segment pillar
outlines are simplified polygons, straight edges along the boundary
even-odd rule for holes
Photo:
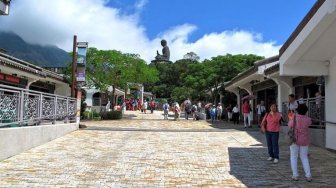
[[[336,71],[336,56],[330,61],[329,68],[329,75],[325,77],[325,106],[325,117],[327,122],[325,132],[326,130],[326,148],[336,150],[336,138],[335,140],[336,132],[336,121],[335,110],[336,102],[335,98],[336,84],[336,74],[334,74]]]

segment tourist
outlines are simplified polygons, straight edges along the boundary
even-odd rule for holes
[[[192,109],[191,113],[192,111],[193,120],[196,120],[196,117],[197,113],[196,115],[197,111],[197,107],[194,103],[194,105],[192,105]]]
[[[125,114],[126,108],[126,104],[125,99],[122,104],[122,114]]]
[[[304,104],[305,102],[303,96],[301,95],[298,100],[298,104]]]
[[[214,122],[216,119],[217,113],[217,109],[215,105],[214,104],[210,110],[210,115],[212,124],[214,124]]]
[[[257,122],[259,126],[261,122],[261,121],[263,118],[266,112],[266,109],[264,105],[264,101],[260,101],[260,105],[259,103],[256,108],[257,116]]]
[[[174,114],[175,112],[174,120],[179,120],[181,110],[179,104],[176,102],[174,106]]]
[[[185,119],[188,120],[190,115],[191,115],[192,109],[191,102],[187,102],[186,104],[185,102]]]
[[[145,114],[146,114],[146,111],[148,107],[148,104],[146,100],[145,100],[142,106],[142,109]]]
[[[200,100],[197,105],[198,112],[201,112],[202,104]]]
[[[139,110],[138,109],[138,100],[134,99],[133,111]]]
[[[168,103],[166,102],[163,106],[164,115],[164,119],[167,119],[168,121],[168,117],[169,109],[170,107]]]
[[[139,98],[138,105],[138,110],[142,111],[142,102]]]
[[[299,176],[297,167],[298,155],[300,155],[300,157],[305,174],[306,179],[308,182],[312,181],[308,156],[309,138],[309,134],[308,129],[312,122],[311,123],[311,118],[309,118],[306,114],[308,110],[307,106],[304,104],[300,104],[297,109],[297,114],[295,114],[295,118],[288,123],[288,126],[293,127],[294,125],[294,120],[296,120],[294,132],[294,137],[295,135],[296,140],[290,147],[290,155],[292,174],[292,179],[296,181],[297,181]]]
[[[281,113],[278,112],[276,104],[272,104],[270,107],[270,112],[266,114],[262,121],[261,126],[265,126],[266,134],[266,138],[268,150],[269,158],[266,160],[270,161],[273,161],[274,163],[278,163],[279,159],[279,147],[278,143],[279,139],[280,123],[281,117]]]
[[[232,115],[233,123],[235,124],[239,124],[239,108],[237,103],[232,110],[233,114]]]
[[[251,128],[252,126],[251,127],[250,114],[251,110],[250,105],[248,100],[244,100],[242,108],[242,110],[244,118],[244,127],[247,128],[247,127]]]
[[[217,110],[217,120],[220,121],[222,117],[223,108],[222,107],[221,103],[219,103],[216,110]]]
[[[233,118],[232,115],[232,108],[230,103],[226,109],[228,118],[227,122],[228,120],[228,122]]]
[[[150,100],[152,101],[149,103],[150,110],[153,115],[153,112],[155,108],[155,104],[154,100]]]
[[[290,94],[288,97],[288,102],[287,106],[288,110],[288,120],[292,120],[294,116],[294,114],[298,106],[298,101],[295,100],[295,96],[294,94]]]

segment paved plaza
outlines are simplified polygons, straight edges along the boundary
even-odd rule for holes
[[[267,155],[264,136],[256,128],[245,129],[240,125],[234,125],[223,122],[217,122],[214,126],[205,121],[189,121],[182,119],[178,121],[164,120],[161,112],[157,111],[153,114],[143,114],[139,112],[127,112],[126,118],[120,121],[101,121],[85,122],[88,128],[79,130],[40,146],[0,162],[0,187],[336,187],[336,154],[332,152],[314,146],[310,147],[310,158],[313,181],[309,183],[304,180],[301,163],[299,166],[300,180],[296,182],[292,182],[289,158],[289,149],[281,139],[280,162],[276,164],[266,161]]]

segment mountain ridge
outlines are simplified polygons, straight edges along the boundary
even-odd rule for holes
[[[10,55],[41,67],[66,67],[66,62],[71,62],[71,58],[67,52],[55,46],[44,46],[36,44],[30,44],[25,41],[18,35],[13,32],[0,31],[0,48],[4,49],[8,55]]]

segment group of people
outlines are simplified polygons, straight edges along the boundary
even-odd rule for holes
[[[122,105],[122,110],[123,114],[126,110],[136,111],[138,110],[146,114],[148,108],[150,109],[151,113],[153,113],[156,106],[156,104],[154,100],[152,100],[149,102],[146,100],[143,101],[143,102],[139,99],[125,99]]]
[[[308,155],[309,141],[309,136],[308,129],[311,124],[311,119],[306,115],[308,108],[305,103],[300,104],[295,100],[295,96],[292,94],[288,96],[288,120],[289,118],[288,127],[293,128],[295,140],[289,147],[290,151],[290,161],[292,172],[292,180],[297,181],[299,176],[297,167],[298,155],[300,157],[305,174],[306,179],[308,182],[312,181],[312,176],[310,170]],[[266,159],[275,163],[279,163],[279,136],[282,114],[278,112],[276,104],[271,104],[268,112],[265,113],[264,117],[260,116],[262,117],[261,126],[264,126],[266,131],[265,133],[269,157]]]
[[[200,107],[197,107],[201,104],[195,105],[197,104],[192,104],[190,100],[189,99],[185,102],[184,102],[182,107],[180,106],[178,102],[176,102],[172,103],[172,107],[170,107],[169,103],[164,103],[162,107],[163,109],[164,115],[164,119],[168,119],[168,115],[169,111],[173,111],[174,113],[174,120],[179,120],[182,110],[183,108],[185,112],[185,119],[188,120],[191,116],[193,119],[194,120],[198,120],[197,115],[197,114],[199,111]]]

